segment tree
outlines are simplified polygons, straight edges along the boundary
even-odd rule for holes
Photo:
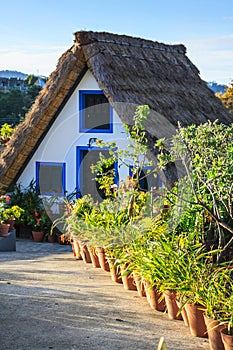
[[[182,205],[197,211],[197,217],[201,215],[203,219],[203,227],[206,231],[210,230],[217,235],[218,243],[218,248],[222,250],[219,259],[233,243],[233,203],[232,199],[233,179],[233,124],[229,126],[217,122],[210,122],[196,126],[193,125],[185,128],[179,127],[175,136],[173,137],[170,148],[166,147],[165,140],[160,140],[157,144],[160,150],[159,159],[159,166],[164,169],[169,162],[181,161],[184,171],[184,177],[180,178],[177,183],[177,187],[171,191],[172,195],[177,198],[178,206]],[[183,215],[186,215],[184,210]]]
[[[6,122],[10,122],[10,123],[15,125],[19,123],[21,119],[25,114],[23,107],[24,107],[24,96],[20,90],[16,89],[12,89],[7,93],[3,94],[3,92],[0,96],[0,124],[4,124]]]
[[[41,87],[36,85],[30,85],[24,96],[24,108],[23,106],[24,112],[24,116],[29,111],[35,100],[37,96],[41,90]]]
[[[34,76],[27,76],[30,77],[29,82],[28,89],[24,92],[17,89],[13,89],[6,93],[0,92],[0,126],[6,122],[15,126],[21,122],[33,104],[35,100],[41,89],[41,87],[33,84],[34,80],[38,78]]]
[[[223,95],[221,92],[216,94],[222,101],[225,106],[232,115],[233,115],[233,80],[231,83],[231,86],[226,88],[226,91]]]

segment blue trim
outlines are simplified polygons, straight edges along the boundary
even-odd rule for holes
[[[79,168],[80,170],[80,165],[83,159],[82,156],[81,152],[87,150],[85,151],[97,150],[101,151],[104,150],[108,150],[108,148],[93,147],[83,146],[77,146],[76,149],[76,182],[77,194],[77,198],[80,198],[82,195],[81,191],[82,185],[80,177]],[[118,162],[114,162],[114,183],[118,185],[119,183],[118,164]]]
[[[130,165],[129,168],[129,176],[132,177],[133,173],[132,169],[135,167],[132,165]]]
[[[40,166],[47,166],[62,167],[62,191],[61,193],[53,192],[44,192],[41,194],[46,195],[53,195],[64,196],[64,195],[66,191],[66,163],[52,162],[44,162],[36,161],[36,185],[38,189],[40,188],[39,181],[39,176]]]
[[[114,162],[114,185],[115,183],[118,187],[119,185],[119,177],[118,166],[118,162]]]
[[[79,93],[79,131],[85,133],[113,133],[113,109],[111,105],[110,106],[109,126],[109,128],[107,129],[90,129],[84,128],[83,122],[85,106],[84,103],[84,95],[87,94],[104,94],[103,91],[99,90],[80,90]]]

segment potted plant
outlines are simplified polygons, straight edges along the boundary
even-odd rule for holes
[[[5,223],[5,219],[4,218],[3,219],[0,211],[0,213],[0,236],[5,237],[8,235],[10,224]]]
[[[2,195],[0,198],[0,235],[2,236],[6,236],[8,235],[9,227],[10,225],[5,223],[6,218],[5,217],[4,213],[6,208],[6,206],[10,199],[10,197],[5,195]]]
[[[7,236],[9,230],[11,230],[14,228],[13,225],[15,219],[19,219],[23,213],[24,211],[22,208],[17,205],[11,205],[11,199],[9,195],[2,195],[0,198],[0,225],[1,223],[0,231],[3,236]]]
[[[231,279],[228,284],[227,289],[225,294],[225,298],[221,301],[222,313],[220,320],[220,322],[226,326],[226,327],[221,330],[221,336],[223,344],[224,344],[225,350],[232,350],[233,348],[233,291],[232,293],[233,287],[233,283],[232,279]],[[232,272],[232,266],[231,268],[231,274]]]
[[[201,296],[205,305],[205,309],[204,318],[206,324],[208,335],[210,347],[211,350],[224,350],[224,346],[221,337],[221,330],[226,326],[220,322],[223,317],[224,313],[223,311],[228,301],[229,296],[228,289],[230,292],[231,279],[231,275],[232,271],[224,263],[219,266],[213,266],[212,271],[208,274],[205,285],[203,283]],[[227,320],[225,318],[224,322]]]
[[[10,231],[14,229],[14,224],[15,220],[21,219],[20,218],[23,214],[24,213],[24,209],[23,209],[17,205],[14,205],[10,207],[5,209],[3,213],[3,215],[5,219],[5,223],[10,225],[9,229]]]
[[[45,234],[45,232],[50,232],[51,222],[45,210],[37,211],[35,210],[31,216],[28,222],[28,223],[32,228],[32,235],[35,242],[42,242]]]
[[[31,227],[30,223],[32,220],[34,225],[34,220],[35,211],[41,211],[43,208],[43,202],[35,183],[34,179],[27,187],[24,187],[20,184],[15,185],[12,192],[10,194],[10,206],[19,205],[24,211],[20,218],[15,220],[16,235],[28,238],[32,237],[31,236],[32,225]]]

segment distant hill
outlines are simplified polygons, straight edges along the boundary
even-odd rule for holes
[[[211,81],[213,82],[208,82],[207,85],[214,93],[216,93],[220,92],[224,94],[226,90],[226,86],[221,84],[215,83],[217,82]]]
[[[21,72],[9,70],[1,70],[0,73],[0,77],[5,78],[18,78],[24,80],[27,76],[28,74],[23,73]]]

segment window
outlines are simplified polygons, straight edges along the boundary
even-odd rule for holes
[[[41,194],[48,195],[55,195],[53,194],[60,195],[64,195],[65,191],[65,163],[60,163],[40,162],[36,162],[36,184]]]
[[[80,132],[93,132],[110,133],[113,131],[112,120],[112,108],[109,103],[102,91],[94,90],[88,91],[90,90],[83,90],[79,92],[79,100],[80,122]]]

